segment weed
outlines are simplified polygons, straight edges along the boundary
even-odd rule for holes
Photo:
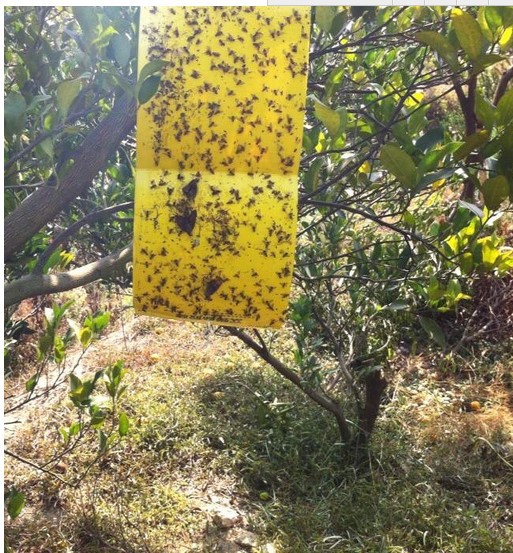
[[[357,470],[353,459],[337,443],[337,429],[332,419],[232,340],[197,326],[136,319],[128,330],[134,350],[125,352],[128,415],[133,422],[128,438],[96,467],[76,491],[46,477],[41,480],[21,467],[8,464],[9,481],[26,493],[28,506],[5,532],[18,551],[59,553],[71,549],[80,553],[107,551],[138,552],[215,551],[225,533],[213,529],[207,506],[223,497],[242,513],[262,544],[272,542],[279,553],[425,553],[507,553],[513,546],[513,495],[511,488],[513,453],[511,449],[513,421],[508,406],[509,390],[504,375],[510,373],[509,357],[496,350],[496,361],[475,361],[473,371],[437,373],[435,356],[402,357],[393,361],[396,375],[371,445],[368,465]],[[44,432],[44,417],[31,422],[26,431],[37,438],[38,456],[56,446],[57,430]],[[88,457],[87,447],[73,452],[67,470],[77,472]],[[481,411],[465,411],[464,400],[480,399]],[[283,335],[273,344],[285,354],[290,344]]]

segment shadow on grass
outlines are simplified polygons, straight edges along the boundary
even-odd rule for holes
[[[215,465],[242,477],[242,490],[248,503],[257,513],[253,522],[259,533],[275,543],[278,551],[294,553],[325,551],[374,553],[382,551],[505,552],[513,550],[513,532],[504,519],[504,502],[513,497],[508,481],[513,475],[503,464],[484,459],[479,451],[467,452],[451,451],[451,443],[443,443],[428,455],[413,432],[406,431],[409,422],[407,414],[385,417],[371,444],[368,466],[363,470],[355,470],[354,453],[337,444],[338,434],[334,420],[278,377],[265,371],[241,369],[224,372],[196,381],[187,399],[201,407],[197,421],[203,443],[214,452]],[[513,513],[510,509],[507,519],[512,522]],[[503,523],[497,522],[501,512]]]
[[[207,525],[207,515],[190,500],[212,489],[227,492],[248,517],[251,528],[263,543],[273,543],[277,553],[419,553],[510,553],[513,549],[513,470],[475,445],[469,437],[462,438],[465,429],[448,420],[435,441],[429,444],[418,432],[409,402],[391,398],[383,413],[370,447],[369,465],[365,471],[355,470],[354,455],[337,443],[338,433],[334,420],[266,367],[236,361],[211,368],[176,366],[149,371],[128,393],[126,401],[132,423],[130,438],[109,461],[91,471],[90,480],[95,484],[82,492],[81,507],[74,491],[62,490],[64,509],[58,524],[47,523],[44,539],[32,540],[33,547],[19,548],[14,551],[59,553],[67,550],[56,543],[68,543],[75,553],[123,552],[128,553],[220,552],[225,533]],[[39,531],[42,520],[26,512],[15,530],[9,529],[12,544],[22,532]],[[91,519],[91,505],[97,510]],[[80,466],[80,456],[73,461]]]

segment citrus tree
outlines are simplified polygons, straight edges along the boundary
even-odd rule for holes
[[[134,146],[131,133],[135,123],[136,103],[134,94],[137,41],[137,10],[133,8],[86,8],[14,7],[5,9],[5,97],[4,101],[5,145],[5,208],[4,245],[8,279],[13,284],[6,287],[6,305],[25,297],[71,288],[102,277],[105,271],[124,266],[129,258],[134,161]],[[72,267],[71,271],[58,274],[50,286],[47,273]]]
[[[513,7],[455,8],[423,6],[418,7],[315,7],[311,35],[308,90],[300,179],[300,215],[294,290],[290,318],[295,344],[290,358],[279,358],[272,349],[273,334],[229,330],[336,419],[343,443],[366,444],[375,424],[387,382],[388,361],[404,336],[410,348],[417,338],[429,338],[444,350],[465,347],[477,336],[486,337],[494,328],[478,307],[470,308],[473,282],[489,278],[504,291],[495,308],[507,312],[513,301],[508,277],[513,267],[513,254],[497,231],[513,197],[513,99],[511,55],[513,42]],[[128,287],[135,158],[133,131],[137,106],[158,90],[159,66],[154,64],[136,79],[138,12],[136,8],[107,7],[10,7],[5,10],[5,210],[6,306],[13,306],[25,298],[70,289],[96,280],[117,278],[117,282]],[[440,317],[466,312],[464,332],[447,332]],[[511,332],[512,320],[505,317],[500,331]]]

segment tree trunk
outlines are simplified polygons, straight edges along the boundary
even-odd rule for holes
[[[466,96],[464,93],[461,84],[457,83],[455,85],[455,89],[465,121],[465,132],[467,137],[476,133],[478,128],[478,121],[476,116],[474,107],[475,101],[475,94],[477,83],[477,78],[474,74],[468,81],[467,85],[468,91]],[[464,185],[460,197],[460,198],[473,204],[475,195],[475,184],[473,180],[468,177],[464,182]],[[469,164],[472,160],[473,155],[472,153],[467,156],[466,161]]]
[[[387,385],[387,381],[380,371],[373,371],[365,379],[365,405],[360,409],[359,416],[358,432],[355,438],[358,448],[365,448],[368,444],[369,439],[374,428],[379,411],[383,393]]]
[[[128,134],[135,124],[136,102],[134,98],[125,94],[114,106],[110,114],[105,117],[96,128],[87,135],[82,144],[72,156],[74,163],[58,186],[44,186],[36,190],[21,203],[15,210],[6,217],[4,228],[4,254],[6,261],[47,223],[55,217],[71,202],[90,187],[94,178],[106,165],[119,146],[123,138]]]

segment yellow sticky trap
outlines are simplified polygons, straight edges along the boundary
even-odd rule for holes
[[[301,144],[306,87],[310,9],[281,7],[142,7],[140,24],[139,71],[152,59],[168,60],[158,93],[139,109],[137,124],[137,164],[135,206],[134,276],[134,304],[136,311],[149,315],[212,322],[226,325],[260,327],[280,327],[287,308],[293,268],[297,215],[297,176]]]

